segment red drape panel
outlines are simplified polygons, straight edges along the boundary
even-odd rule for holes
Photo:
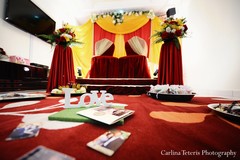
[[[149,71],[146,57],[141,57],[135,56],[128,59],[126,59],[123,57],[119,58],[119,69],[118,69],[121,74],[117,77],[132,78],[150,78],[150,71]],[[90,73],[90,77],[93,78],[104,78],[111,77],[111,78],[118,76],[110,70],[114,69],[113,68],[113,63],[112,66],[107,63],[110,63],[108,59],[103,58],[101,59],[93,57],[92,60],[92,64]],[[144,39],[148,45],[149,46],[150,42],[151,23],[149,20],[144,26],[137,30],[131,33],[127,34],[124,35],[124,39],[126,43],[130,39],[134,36],[138,36]],[[114,42],[115,36],[115,34],[108,32],[104,30],[96,23],[94,23],[94,44],[98,41],[104,38],[106,38]],[[124,58],[123,60],[120,60],[122,58]],[[110,71],[112,75],[110,76]]]
[[[127,56],[119,58],[119,77],[122,78],[150,78],[150,72],[148,67],[147,60],[145,56],[137,55],[129,55],[131,56]]]
[[[69,83],[74,83],[75,81],[74,66],[72,53],[72,49],[69,47],[64,48],[63,46],[59,45],[58,44],[55,48],[53,57],[50,70],[48,79],[47,92],[52,92],[50,91],[54,88],[56,88],[59,86],[66,85]]]
[[[168,41],[170,42],[164,42],[164,44],[162,45],[159,63],[158,80],[158,84],[169,84],[169,85],[173,84],[182,85],[183,83],[182,68],[182,64],[181,45],[179,49],[176,47],[174,42],[172,41]]]
[[[124,35],[124,39],[126,43],[130,38],[134,37],[132,36],[137,36],[143,38],[146,42],[148,46],[148,52],[147,57],[149,57],[149,51],[150,41],[151,25],[151,21],[149,20],[146,24],[137,30],[131,33],[127,34]]]
[[[94,44],[93,46],[95,47],[95,43],[100,40],[104,38],[106,38],[113,42],[114,42],[115,38],[115,34],[109,32],[104,30],[96,23],[94,23],[94,41],[93,45]],[[93,51],[95,56],[95,49]]]
[[[109,56],[96,56],[98,57],[93,57],[91,63],[90,78],[118,78],[118,71],[119,65],[118,58]]]
[[[124,39],[126,43],[130,38],[132,38],[134,36],[138,36],[142,38],[146,41],[147,45],[150,46],[151,26],[151,21],[149,20],[146,24],[139,29],[133,32],[128,34],[124,34]],[[109,32],[104,30],[96,23],[94,23],[94,44],[98,41],[104,38],[106,38],[114,42],[115,36],[115,34]],[[149,46],[148,49],[148,53],[147,58],[149,55]],[[95,52],[94,50],[94,54],[95,56]]]

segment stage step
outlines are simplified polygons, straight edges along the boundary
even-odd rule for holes
[[[156,85],[157,83],[157,79],[143,78],[98,78],[80,79],[80,78],[76,80],[76,82],[82,85],[87,86],[87,90],[88,92],[92,90],[105,90],[109,93],[116,94],[127,94],[132,95],[145,94],[150,89],[150,85]]]

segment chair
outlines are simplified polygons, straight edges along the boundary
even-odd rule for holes
[[[119,77],[122,78],[150,78],[150,71],[148,67],[147,57],[146,57],[148,49],[147,46],[147,44],[144,39],[140,38],[141,37],[134,36],[125,43],[125,48],[127,56],[119,58]]]
[[[115,48],[114,43],[107,39],[103,39],[95,43],[95,52],[96,56],[94,57],[92,57],[91,63],[91,67],[89,77],[92,78],[117,78],[118,76],[118,58],[114,57],[113,56],[114,50]]]

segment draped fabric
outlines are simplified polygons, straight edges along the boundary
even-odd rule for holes
[[[164,44],[162,45],[160,58],[159,63],[158,80],[158,84],[166,84],[173,85],[171,84],[181,85],[183,84],[182,65],[182,60],[181,49],[181,45],[179,49],[176,47],[174,42],[172,41],[167,41],[169,42],[164,42]]]
[[[95,52],[96,56],[99,56],[106,53],[107,55],[112,56],[113,54],[114,49],[113,52],[112,49],[107,52],[106,51],[112,46],[114,46],[112,41],[109,40],[105,38],[101,40],[99,40],[99,41],[95,43]],[[110,52],[112,51],[112,53]]]
[[[150,38],[149,53],[148,60],[149,60],[148,62],[151,73],[152,76],[153,74],[159,66],[159,60],[161,52],[160,51],[162,44],[163,43],[156,43],[158,44],[153,43],[156,38],[157,37],[152,37],[154,38]],[[159,25],[163,20],[162,18],[156,17],[151,21],[151,35],[155,34],[156,29],[157,30],[161,30],[160,25]]]
[[[119,58],[108,56],[97,56],[92,58],[92,66],[90,72],[90,78],[151,78],[148,66],[146,57],[141,55],[132,55],[130,56],[126,56]]]
[[[124,50],[124,43],[122,35],[117,35],[113,33],[107,31],[102,28],[96,23],[94,23],[94,39],[93,44],[97,43],[98,41],[106,38],[107,39],[114,42],[114,49],[113,56],[118,58],[122,56],[125,56],[126,54]],[[96,55],[95,51],[94,50],[94,55]]]
[[[113,44],[100,56],[113,56],[113,54],[115,49],[115,45]]]
[[[112,41],[114,41],[115,47],[114,56],[119,58],[125,56],[126,56],[125,46],[125,42],[126,42],[133,37],[136,36],[143,38],[146,42],[148,46],[149,46],[150,41],[151,27],[151,21],[145,16],[125,16],[124,22],[120,25],[114,25],[112,22],[111,18],[103,18],[98,20],[94,25],[94,44],[98,41],[102,39],[106,38]],[[149,48],[148,49],[147,54],[149,54]]]
[[[74,63],[75,73],[76,77],[78,75],[76,67],[81,67],[81,69],[83,77],[87,77],[91,66],[91,59],[93,55],[93,47],[94,49],[93,42],[93,27],[94,29],[93,23],[89,20],[88,22],[80,26],[73,26],[71,27],[75,30],[76,38],[81,42],[83,42],[84,43],[80,46],[72,46],[73,57]]]
[[[128,42],[126,42],[125,45],[126,54],[127,56],[134,55],[140,55],[134,51]]]
[[[146,46],[150,46],[151,26],[151,21],[149,21],[140,28],[136,30],[135,31],[124,35],[124,40],[125,42],[130,41],[128,40],[134,37],[137,36],[143,39],[144,39],[147,44],[148,45]],[[149,47],[147,49],[147,55],[145,56],[149,57]]]
[[[107,32],[101,28],[98,24],[95,23],[94,26],[94,40],[93,44],[95,44],[100,41],[104,39],[106,39],[110,41],[114,42],[115,38],[115,34],[108,32]],[[94,51],[94,55],[98,55],[95,53],[96,51],[95,49]]]
[[[146,15],[136,16],[135,15],[127,16],[124,15],[123,18],[124,18],[124,22],[122,24],[118,25],[114,25],[112,22],[112,17],[108,16],[110,17],[102,18],[98,19],[96,23],[103,29],[108,32],[115,34],[126,34],[131,33],[139,29],[146,24],[149,20]]]
[[[135,35],[127,34],[133,32],[143,27],[146,27],[144,30],[143,28],[141,38],[145,39],[149,47],[148,58],[149,65],[151,69],[151,75],[155,70],[158,66],[160,54],[160,50],[162,43],[154,44],[151,42],[155,39],[150,37],[156,30],[160,30],[159,25],[163,20],[157,16],[153,20],[149,20],[146,16],[124,16],[124,23],[120,25],[116,25],[116,26],[112,24],[112,20],[110,17],[106,18],[100,18],[96,23],[92,23],[91,20],[80,26],[72,26],[75,30],[76,37],[84,44],[80,47],[74,46],[72,48],[74,60],[74,68],[81,67],[82,69],[82,73],[83,77],[88,77],[88,73],[90,69],[91,65],[91,59],[94,54],[94,46],[95,42],[102,39],[102,38],[106,38],[114,42],[115,46],[114,54],[113,56],[118,58],[126,56],[125,45],[126,40],[125,39],[128,35],[129,37],[127,40],[133,36],[137,36]],[[148,34],[146,28],[147,28],[145,25],[149,25],[149,29],[150,34],[144,38],[142,36]],[[77,69],[75,69],[75,75],[77,75]],[[106,32],[111,31],[110,34]],[[113,30],[117,27],[118,29]],[[112,33],[113,31],[115,31],[114,34]],[[106,27],[109,25],[111,27]],[[120,32],[116,32],[119,30]],[[148,43],[149,40],[149,45]]]
[[[118,70],[119,66],[118,62],[118,58],[109,56],[95,56],[97,57],[93,57],[91,63],[90,78],[118,78]]]
[[[148,50],[148,46],[145,40],[137,36],[135,36],[130,39],[128,41],[129,44],[135,53],[138,53],[136,54],[147,56]]]
[[[70,47],[66,47],[66,48],[60,45],[57,45],[55,48],[53,57],[49,74],[47,88],[47,92],[51,92],[51,90],[58,87],[59,86],[67,85],[69,83],[73,83],[75,82],[74,65],[73,61],[72,50]]]
[[[148,67],[147,58],[145,56],[139,55],[130,55],[132,56],[127,56],[119,58],[119,77],[122,78],[150,78],[150,72]]]

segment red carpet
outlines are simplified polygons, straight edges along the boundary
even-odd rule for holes
[[[65,153],[78,159],[85,160],[94,159],[101,160],[106,159],[131,160],[135,159],[142,160],[150,160],[187,159],[232,159],[240,159],[240,126],[232,123],[221,118],[212,112],[206,105],[210,103],[222,103],[225,101],[215,100],[210,98],[198,97],[194,97],[192,101],[188,103],[165,102],[153,99],[143,94],[140,96],[114,95],[114,102],[128,104],[127,108],[135,110],[135,114],[125,120],[124,125],[118,125],[112,126],[89,124],[77,125],[70,128],[65,128],[62,126],[53,126],[61,128],[55,130],[51,129],[47,125],[42,128],[38,136],[33,138],[11,141],[5,141],[5,139],[22,120],[23,116],[9,115],[0,115],[0,124],[1,128],[0,137],[0,151],[1,149],[0,159],[3,160],[15,159],[23,154],[39,145],[43,145],[49,148]],[[86,144],[106,131],[115,127],[132,133],[129,138],[111,158],[87,147]],[[62,108],[54,108],[62,105],[58,101],[63,97],[49,97],[30,105],[0,110],[0,113],[18,111],[48,107],[53,109],[27,113],[23,113],[26,119],[27,114],[50,113],[62,110]],[[1,102],[0,106],[3,107],[12,102]]]

